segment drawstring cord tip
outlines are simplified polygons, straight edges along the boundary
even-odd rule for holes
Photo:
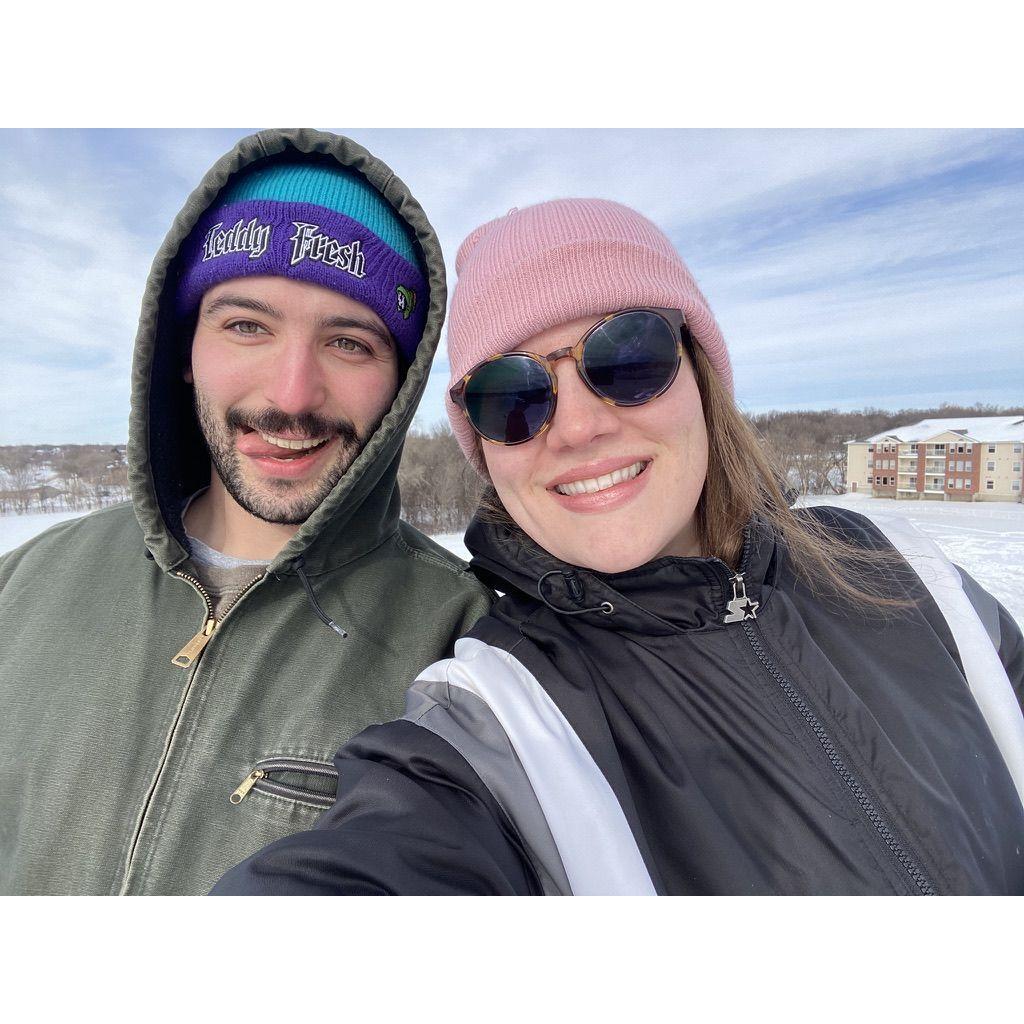
[[[301,582],[307,597],[314,611],[320,620],[342,638],[347,638],[349,634],[324,612],[317,600],[311,584],[304,570],[304,559],[300,556],[294,560],[293,565],[295,571]]]

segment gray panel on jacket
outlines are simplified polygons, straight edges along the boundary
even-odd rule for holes
[[[546,895],[572,895],[572,890],[555,842],[527,774],[505,731],[484,700],[469,691],[449,687],[446,680],[421,679],[412,686],[407,695],[405,719],[436,734],[450,744],[471,765],[519,833],[529,852]]]
[[[1001,642],[1001,632],[998,606],[995,598],[981,587],[974,578],[961,567],[953,563],[962,578],[964,590],[983,624],[997,652]]]

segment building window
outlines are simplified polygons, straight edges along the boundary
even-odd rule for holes
[[[954,484],[952,480],[948,480],[947,483],[947,489],[953,490]]]
[[[987,471],[995,471],[995,460],[989,460],[986,464]]]
[[[958,454],[963,454],[965,449],[964,450],[964,445],[961,444],[957,446],[956,450]]]
[[[1013,464],[1013,472],[1017,473],[1021,473],[1021,462],[1017,462]]]
[[[996,452],[996,446],[993,444],[989,444],[988,447],[988,453],[991,454],[995,454]]]
[[[972,460],[965,460],[964,466],[966,472],[972,472]]]
[[[968,490],[972,489],[972,483],[971,479],[966,479],[964,484],[964,488]]]
[[[956,489],[964,489],[964,480],[961,478],[956,478]]]
[[[973,444],[969,444],[965,446],[965,454],[971,454],[973,450]]]
[[[994,489],[994,484],[993,480],[989,479],[986,482],[986,490],[990,490],[990,491]]]
[[[955,464],[955,472],[964,472],[964,460],[957,460]]]
[[[1022,443],[1014,443],[1013,454],[1022,454]]]
[[[1020,481],[1013,481],[1011,484],[1011,489],[1015,491],[1020,491],[1021,487]]]

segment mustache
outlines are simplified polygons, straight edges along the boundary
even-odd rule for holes
[[[361,443],[362,439],[351,421],[344,419],[329,419],[312,412],[292,416],[284,413],[280,410],[271,408],[254,412],[232,408],[225,413],[225,422],[230,429],[248,428],[257,432],[276,435],[288,433],[299,434],[309,437],[339,436],[346,447]]]

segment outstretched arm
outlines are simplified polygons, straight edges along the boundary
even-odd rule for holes
[[[342,748],[334,760],[340,773],[337,801],[312,830],[293,835],[273,843],[229,871],[215,886],[212,895],[540,895],[541,888],[512,826],[476,773],[454,748],[430,731],[405,720],[368,728]]]

